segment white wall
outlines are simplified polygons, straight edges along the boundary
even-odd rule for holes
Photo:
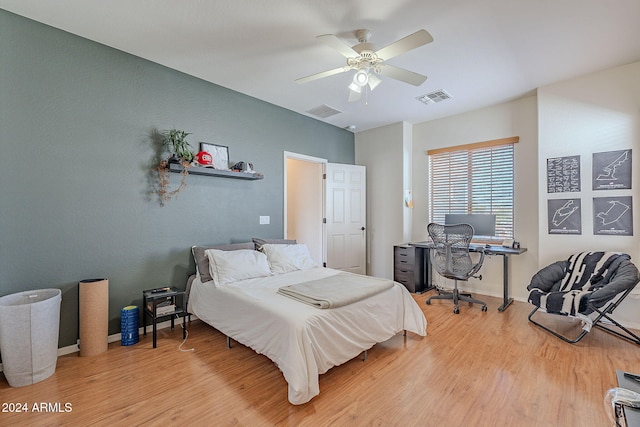
[[[640,61],[632,64],[576,78],[540,88],[534,96],[455,116],[414,125],[399,123],[356,134],[356,164],[367,165],[369,245],[371,255],[369,273],[380,277],[392,277],[392,245],[408,240],[405,233],[411,232],[409,241],[425,240],[428,220],[428,168],[426,150],[436,148],[515,136],[521,137],[515,148],[515,236],[529,252],[511,257],[510,296],[525,302],[528,295],[526,288],[533,274],[545,265],[579,251],[588,249],[623,251],[629,253],[636,265],[640,265],[640,246],[637,236],[640,231],[639,196],[633,199],[635,236],[594,236],[592,230],[592,198],[607,196],[591,190],[591,161],[592,153],[633,148],[633,190],[605,192],[614,195],[632,195],[640,186],[640,176],[637,172],[640,147]],[[547,230],[547,200],[552,197],[567,198],[576,194],[582,199],[583,233],[578,236],[548,235]],[[582,162],[582,191],[578,193],[562,193],[551,196],[546,193],[546,158],[580,154]],[[474,293],[502,296],[502,259],[495,257],[488,260],[482,271],[484,281],[471,280],[467,286]],[[640,314],[636,308],[640,295],[632,295],[617,310],[619,320],[631,327],[640,328]],[[401,200],[408,185],[413,190],[414,208],[410,213],[403,209]],[[411,162],[407,163],[406,149],[412,149]],[[412,132],[412,143],[405,141]]]
[[[405,136],[406,123],[397,123],[367,131],[359,132],[355,135],[355,163],[367,167],[367,246],[368,250],[367,263],[367,274],[378,277],[393,278],[393,246],[404,242],[404,212],[403,201]]]
[[[526,300],[528,293],[526,289],[531,277],[538,269],[538,257],[537,226],[538,222],[537,203],[537,114],[536,96],[526,98],[467,113],[414,125],[413,130],[413,188],[414,194],[413,231],[412,240],[421,241],[427,239],[428,209],[428,158],[426,150],[516,136],[520,137],[520,142],[515,145],[515,210],[514,215],[515,237],[528,252],[510,258],[509,295],[519,300]],[[503,289],[502,256],[487,258],[481,272],[483,280],[472,279],[466,284],[459,283],[460,287],[475,293],[502,297]],[[448,283],[441,277],[434,275],[440,284],[451,287],[453,283]]]
[[[538,230],[540,245],[540,265],[546,265],[555,260],[565,258],[572,253],[584,250],[609,250],[629,253],[636,265],[640,265],[640,247],[638,236],[640,232],[638,187],[640,189],[640,176],[638,172],[640,145],[640,61],[632,64],[607,70],[540,88],[538,92],[539,118],[538,207],[540,220]],[[629,196],[635,192],[633,203],[634,219],[633,224],[634,236],[605,236],[593,234],[592,198],[623,195]],[[632,148],[632,163],[634,167],[632,175],[632,190],[592,191],[592,153]],[[581,163],[581,192],[561,193],[547,194],[546,189],[546,158],[580,155]],[[582,218],[582,235],[549,235],[547,228],[547,201],[553,198],[581,198]],[[640,327],[640,314],[635,306],[640,296],[632,295],[617,310],[619,320],[631,326]]]

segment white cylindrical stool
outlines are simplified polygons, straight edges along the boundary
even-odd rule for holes
[[[107,350],[108,346],[108,316],[109,304],[108,279],[88,279],[79,282],[79,342],[80,356],[93,356],[101,353]]]
[[[2,356],[3,372],[10,386],[15,387],[29,385],[43,380],[51,376],[55,371],[57,359],[58,339],[60,318],[61,290],[57,289],[44,289],[40,290],[26,291],[0,297],[0,352]]]

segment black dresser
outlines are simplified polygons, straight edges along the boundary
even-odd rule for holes
[[[425,249],[412,246],[408,244],[403,244],[394,246],[394,281],[401,283],[412,293],[421,293],[425,291],[425,269],[422,261],[424,258],[421,253]]]

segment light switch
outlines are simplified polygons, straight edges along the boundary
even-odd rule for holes
[[[259,224],[263,225],[270,224],[270,216],[260,216],[259,219]]]

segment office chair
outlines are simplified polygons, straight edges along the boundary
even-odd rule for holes
[[[484,260],[485,253],[480,251],[480,259],[475,265],[469,254],[469,246],[474,233],[473,227],[468,224],[459,224],[445,225],[434,223],[430,223],[427,228],[429,235],[433,241],[434,249],[429,249],[432,265],[441,276],[454,280],[454,289],[450,292],[446,292],[429,298],[425,304],[430,304],[431,300],[440,299],[452,300],[454,304],[453,312],[459,315],[459,301],[466,301],[470,303],[482,304],[482,311],[487,311],[486,303],[473,298],[468,294],[460,294],[458,288],[458,280],[466,281],[471,277],[483,278],[475,275],[480,269]]]

